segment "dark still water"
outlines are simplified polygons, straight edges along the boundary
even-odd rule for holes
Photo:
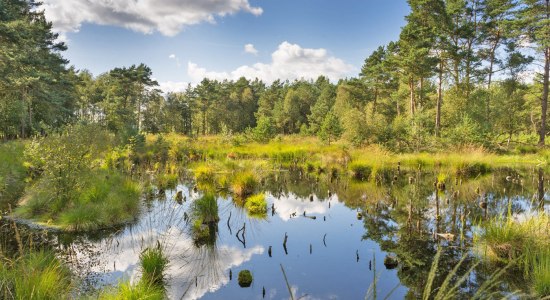
[[[193,190],[193,183],[183,182],[175,188],[144,202],[143,212],[135,223],[114,231],[84,235],[70,234],[54,235],[55,244],[81,279],[82,294],[128,279],[137,281],[140,277],[139,256],[143,248],[161,245],[170,261],[167,273],[167,289],[169,299],[290,299],[288,284],[295,299],[385,299],[421,298],[432,262],[438,247],[443,251],[434,286],[444,281],[446,275],[464,255],[469,255],[458,272],[467,270],[478,259],[472,248],[473,233],[485,219],[513,212],[517,218],[544,208],[545,199],[538,196],[545,181],[543,174],[531,169],[522,171],[504,169],[493,173],[468,179],[448,177],[446,190],[437,191],[433,183],[438,171],[410,172],[397,178],[389,176],[376,182],[334,181],[310,178],[289,172],[273,175],[262,186],[268,205],[267,218],[253,218],[229,196],[217,195],[219,220],[210,239],[199,241],[195,238],[189,217],[192,203],[203,195],[200,190]],[[494,270],[491,266],[479,264],[460,288],[460,298],[469,298]],[[497,287],[503,296],[522,287],[512,274]],[[251,287],[241,288],[237,282],[238,272],[247,269],[253,274]],[[185,201],[176,201],[177,191],[182,191]],[[286,271],[287,282],[281,267]]]

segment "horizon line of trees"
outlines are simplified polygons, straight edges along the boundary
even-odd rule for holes
[[[276,81],[268,84],[258,79],[252,80],[241,78],[235,81],[205,79],[195,86],[189,85],[184,92],[162,94],[152,76],[152,70],[143,64],[115,69],[95,77],[88,71],[77,71],[60,55],[67,47],[58,41],[37,2],[23,0],[0,0],[0,138],[5,139],[26,138],[76,122],[98,123],[113,131],[128,136],[141,132],[160,133],[175,132],[188,135],[229,134],[245,133],[257,140],[266,141],[278,134],[295,134],[316,135],[328,142],[341,138],[354,144],[377,143],[394,150],[423,150],[450,144],[477,144],[495,148],[514,141],[544,146],[547,133],[547,111],[550,58],[550,0],[407,0],[411,10],[398,40],[381,46],[366,58],[358,77],[343,79],[334,84],[322,75],[315,80]],[[522,78],[528,71],[533,78],[532,82],[524,82]],[[533,74],[532,67],[538,67],[542,72]]]

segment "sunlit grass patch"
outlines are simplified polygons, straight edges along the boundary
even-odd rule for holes
[[[27,254],[12,261],[0,260],[0,298],[5,299],[34,299],[38,300],[47,299],[67,299],[72,286],[71,274],[68,268],[57,259],[53,253],[46,251],[38,251]]]
[[[256,188],[258,184],[258,181],[256,177],[252,172],[248,171],[243,171],[234,175],[231,186],[232,186],[232,190],[237,196],[244,197],[253,193]]]
[[[267,203],[264,194],[257,194],[247,198],[245,201],[245,205],[244,205],[249,214],[250,215],[256,217],[265,217],[267,213]]]
[[[68,205],[61,207],[55,205],[55,195],[49,190],[47,185],[38,183],[30,190],[28,195],[29,199],[18,208],[15,213],[19,216],[40,221],[72,231],[94,230],[95,229],[109,227],[128,222],[134,219],[139,212],[139,204],[141,192],[140,185],[120,174],[102,170],[96,170],[84,175],[83,184],[80,190],[75,191],[75,196],[70,200]]]

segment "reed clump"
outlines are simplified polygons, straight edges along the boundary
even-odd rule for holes
[[[509,215],[506,217],[498,217],[490,220],[481,226],[481,231],[474,236],[474,243],[476,244],[478,252],[485,258],[491,261],[502,263],[509,263],[513,262],[523,274],[526,280],[530,281],[533,288],[533,292],[538,296],[545,296],[549,295],[550,287],[550,253],[547,246],[550,245],[550,217],[546,214],[541,212],[518,216],[522,219],[517,219]]]
[[[28,253],[20,257],[10,260],[4,257],[0,262],[0,298],[5,299],[17,299],[42,300],[67,299],[73,286],[69,269],[50,251],[42,250]]]
[[[262,217],[266,216],[267,212],[267,203],[264,194],[257,194],[247,198],[245,201],[245,207],[249,214],[249,215],[253,216]]]

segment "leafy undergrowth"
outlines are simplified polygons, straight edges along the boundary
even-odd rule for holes
[[[23,193],[25,186],[25,179],[27,171],[24,165],[23,153],[25,144],[22,142],[10,142],[6,143],[0,144],[0,207],[4,208],[9,204],[15,203]]]

